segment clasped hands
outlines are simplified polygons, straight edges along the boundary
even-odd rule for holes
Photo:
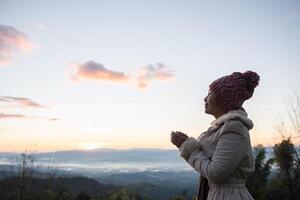
[[[171,133],[171,142],[176,146],[177,146],[178,149],[181,145],[189,136],[181,132],[177,131],[174,132],[173,130]]]

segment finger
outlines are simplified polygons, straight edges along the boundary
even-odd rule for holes
[[[177,138],[184,139],[184,140],[188,138],[188,136],[184,135],[178,135]]]
[[[186,138],[175,138],[172,140],[176,143],[179,143],[180,144],[186,141]]]
[[[179,137],[171,137],[171,140],[176,141],[180,141],[182,139]]]
[[[174,140],[174,144],[175,143],[178,145],[182,144],[185,140],[186,139],[182,140],[184,139],[178,139]]]
[[[172,137],[173,135],[177,135],[177,133],[172,131],[171,133]]]
[[[177,144],[182,141],[180,138],[172,138],[172,142]]]
[[[178,144],[174,141],[170,141],[172,142],[172,144],[176,145]]]
[[[180,144],[178,141],[177,143],[173,144],[179,148]]]
[[[187,136],[187,135],[183,133],[180,133],[176,135],[183,137],[181,136]]]
[[[184,141],[185,141],[185,139],[179,138],[172,138],[171,140],[176,143],[180,143]]]
[[[183,135],[187,136],[187,134],[180,132],[175,132],[179,135]]]
[[[175,135],[170,136],[173,138],[177,138],[176,139],[181,137],[178,136],[180,135],[175,134]]]
[[[171,141],[177,142],[180,141],[180,138],[175,137],[171,137]]]
[[[172,144],[177,146],[177,143],[173,141],[172,140]]]
[[[172,142],[175,146],[179,148],[180,144],[179,142]]]

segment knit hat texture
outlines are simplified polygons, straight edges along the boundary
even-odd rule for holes
[[[210,90],[215,93],[217,101],[222,107],[226,112],[232,110],[239,109],[242,105],[244,101],[252,97],[255,88],[259,84],[260,76],[255,72],[251,71],[247,71],[243,73],[239,72],[234,72],[230,75],[224,76],[212,82],[209,86]]]

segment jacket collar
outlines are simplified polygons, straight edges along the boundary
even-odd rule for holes
[[[224,114],[218,118],[211,122],[211,127],[208,129],[214,129],[219,127],[227,121],[230,120],[240,120],[248,129],[248,130],[252,129],[254,125],[251,119],[248,118],[248,115],[244,108],[243,108],[236,110],[232,110]]]

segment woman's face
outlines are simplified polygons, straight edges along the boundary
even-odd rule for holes
[[[210,90],[209,89],[208,94],[204,99],[205,105],[205,113],[213,115],[217,118],[222,112],[218,105],[215,93],[214,93]]]

